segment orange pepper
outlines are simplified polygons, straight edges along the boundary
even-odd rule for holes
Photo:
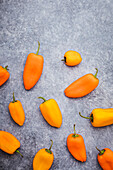
[[[77,161],[85,162],[87,158],[86,154],[86,150],[83,137],[79,134],[76,134],[75,129],[75,123],[74,125],[74,134],[70,134],[67,138],[67,147],[69,151],[75,159],[79,160]]]
[[[64,59],[63,59],[60,61],[65,61],[65,64],[69,66],[74,66],[79,64],[82,60],[81,56],[78,52],[71,50],[67,51],[64,55]]]
[[[90,93],[91,92],[98,86],[99,82],[98,78],[97,77],[98,70],[96,67],[96,71],[97,70],[95,75],[94,75],[90,73],[91,74],[87,74],[75,81],[66,88],[64,92],[67,97],[72,98],[77,98],[82,97]]]
[[[10,75],[8,71],[6,70],[8,70],[7,67],[9,66],[2,67],[1,65],[0,67],[0,86],[1,86],[9,79]]]
[[[9,154],[14,154],[14,152],[15,152],[19,153],[23,158],[23,155],[17,150],[20,146],[20,143],[15,136],[14,137],[11,133],[4,131],[0,131],[0,149]]]
[[[52,165],[54,158],[53,152],[51,150],[53,143],[52,139],[51,141],[52,143],[49,149],[44,148],[39,150],[35,156],[33,160],[33,170],[49,170]]]
[[[32,53],[29,54],[27,58],[26,63],[24,68],[23,77],[24,86],[26,90],[30,90],[38,81],[42,73],[43,69],[43,63],[44,61],[43,56],[39,55],[38,56],[40,45],[39,41],[38,43],[38,50],[36,54]]]
[[[10,102],[9,107],[9,111],[11,116],[16,123],[21,126],[24,124],[25,119],[25,115],[21,102],[19,100],[15,100],[14,93],[13,91],[13,100],[14,101]]]
[[[99,152],[98,156],[97,157],[99,163],[103,170],[113,170],[113,151],[112,150],[108,148],[103,148],[105,149],[99,150],[96,146],[96,148]]]

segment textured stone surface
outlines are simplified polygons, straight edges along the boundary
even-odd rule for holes
[[[0,150],[0,170],[32,170],[32,161],[37,151],[41,148],[50,146],[50,139],[53,139],[54,144],[52,150],[55,157],[51,170],[97,170],[101,169],[97,161],[96,155],[98,153],[95,148],[96,145],[101,149],[107,147],[113,149],[113,125],[102,128],[93,128],[88,120],[85,120],[78,116],[78,112],[80,111],[87,116],[93,109],[98,107],[105,108],[113,107],[113,0],[71,0],[67,1],[55,0],[48,0],[44,1],[36,0],[0,0],[0,17],[1,21],[0,30],[0,65],[9,65],[10,79],[0,89],[0,130],[4,130],[13,134],[21,142],[21,146],[19,150],[24,156],[22,159],[16,152],[14,155],[8,155]],[[44,56],[44,66],[43,73],[39,81],[32,90],[28,91],[24,89],[22,77],[24,65],[27,55],[31,52],[36,52],[38,39],[41,45],[40,54]],[[79,99],[70,99],[64,96],[63,91],[71,82],[85,74],[90,72],[94,74],[96,66],[99,70],[98,77],[100,81],[99,85],[91,94]],[[36,98],[41,95],[47,99],[52,98],[56,99],[59,105],[63,115],[63,123],[60,129],[57,129],[49,126],[43,118],[39,110],[39,105],[41,104],[42,100]],[[87,160],[84,164],[77,161],[71,156],[66,147],[66,138],[73,130],[73,124],[76,123],[76,131],[84,137],[87,150]],[[12,98],[13,90],[15,93],[15,97],[21,101],[25,110],[26,118],[24,126],[20,127],[11,119],[8,109],[8,105]],[[83,59],[81,64],[75,67],[67,67],[61,60],[65,52],[70,49],[78,51],[81,55]]]

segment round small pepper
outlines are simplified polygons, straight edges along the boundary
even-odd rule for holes
[[[78,52],[70,50],[68,51],[64,54],[64,59],[60,60],[63,61],[65,61],[65,64],[69,66],[74,66],[80,64],[80,63],[82,60],[81,56]]]

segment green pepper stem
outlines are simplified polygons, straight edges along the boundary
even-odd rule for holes
[[[95,73],[94,77],[97,78],[98,69],[96,68],[95,67],[96,71],[96,75]]]
[[[38,55],[40,47],[40,42],[38,40],[38,49],[36,53],[36,55]]]
[[[48,101],[46,99],[42,97],[37,97],[44,100],[44,102]]]
[[[74,123],[74,134],[76,137],[75,125]]]
[[[4,69],[8,70],[8,66],[7,64],[4,68]]]
[[[65,61],[65,59],[60,60],[63,61]]]
[[[96,149],[100,152],[102,151],[96,147]]]
[[[13,93],[13,103],[15,103],[16,102],[14,94],[14,91]]]
[[[51,141],[51,145],[49,149],[50,152],[53,145],[53,140],[49,140]]]
[[[86,117],[81,115],[81,112],[79,112],[79,115],[84,118],[87,119],[91,119],[92,121],[92,117]]]
[[[96,148],[99,152],[99,155],[103,155],[105,151],[105,149],[103,149],[101,150],[96,147]]]
[[[17,150],[15,151],[18,153],[23,157],[23,155]]]

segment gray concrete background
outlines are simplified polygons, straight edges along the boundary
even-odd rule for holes
[[[90,122],[79,117],[78,112],[81,111],[83,115],[88,116],[94,108],[108,108],[113,107],[113,0],[76,0],[62,1],[58,0],[54,1],[50,0],[43,1],[35,0],[0,0],[0,17],[1,21],[0,32],[0,65],[4,66],[9,65],[10,78],[0,89],[0,130],[4,130],[13,134],[21,142],[21,146],[19,150],[24,156],[22,159],[16,152],[14,155],[9,155],[0,150],[0,170],[31,170],[33,158],[38,150],[44,147],[48,148],[50,145],[50,139],[53,139],[54,143],[52,149],[55,158],[51,170],[97,170],[101,169],[96,158],[98,152],[95,148],[96,145],[101,149],[107,147],[113,149],[113,125],[102,128],[95,128],[91,126]],[[39,81],[32,90],[28,91],[24,89],[22,77],[23,70],[27,55],[31,52],[37,52],[37,42],[39,40],[41,45],[39,54],[43,55],[44,59],[44,66],[43,73]],[[87,73],[91,73],[95,74],[95,66],[99,69],[98,77],[100,81],[99,86],[91,93],[83,98],[75,99],[70,99],[65,96],[63,91],[73,81]],[[42,100],[36,98],[41,95],[47,99],[53,98],[58,102],[63,116],[63,123],[60,129],[57,129],[49,126],[43,118],[39,109]],[[66,147],[66,139],[69,134],[73,132],[73,124],[76,123],[76,131],[84,137],[85,143],[87,150],[87,160],[84,164],[77,161],[71,156]],[[13,90],[15,93],[15,97],[22,102],[26,116],[25,124],[20,128],[11,118],[8,109],[8,105],[12,99]],[[73,67],[67,67],[61,60],[63,57],[65,52],[70,49],[78,51],[81,55],[83,59],[80,65]]]

